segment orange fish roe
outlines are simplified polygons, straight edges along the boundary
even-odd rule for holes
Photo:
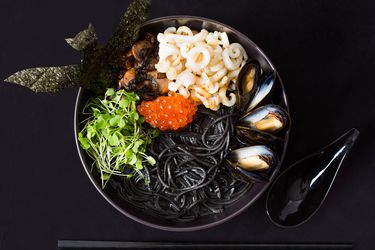
[[[161,96],[156,99],[152,101],[143,101],[138,107],[138,112],[144,117],[145,121],[153,126],[158,128],[163,131],[166,130],[176,130],[182,128],[186,126],[193,121],[193,117],[197,110],[196,104],[190,100],[186,99],[181,95],[173,95],[171,96]]]

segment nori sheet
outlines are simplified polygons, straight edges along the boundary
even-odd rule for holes
[[[88,28],[87,29],[80,32],[73,38],[69,38],[65,39],[68,44],[73,48],[79,51],[84,51],[86,50],[95,48],[98,44],[98,38],[96,33],[92,24],[89,24]]]
[[[129,6],[127,10],[124,14],[117,29],[111,37],[106,45],[106,49],[108,53],[113,58],[110,60],[116,61],[118,55],[126,51],[138,38],[139,34],[139,30],[142,23],[146,21],[148,16],[151,4],[151,0],[137,0],[132,2]]]
[[[62,89],[75,86],[79,86],[93,91],[99,93],[104,92],[106,88],[115,86],[119,79],[121,70],[120,59],[124,52],[129,49],[138,38],[140,26],[147,19],[152,0],[134,0],[128,7],[123,16],[118,27],[109,40],[107,44],[103,46],[98,43],[98,37],[91,23],[87,29],[80,32],[73,38],[66,39],[66,41],[71,47],[80,52],[82,56],[82,60],[80,65],[73,65],[58,67],[41,67],[22,70],[8,77],[5,81],[27,87],[36,92],[56,93]]]
[[[79,81],[80,71],[80,65],[67,65],[69,66],[53,67],[45,67],[33,68],[22,70],[5,79],[6,82],[11,82],[28,88],[32,90],[37,93],[40,92],[56,93],[61,89],[70,87],[74,86]]]

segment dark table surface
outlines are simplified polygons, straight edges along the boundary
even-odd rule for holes
[[[293,229],[283,229],[275,226],[269,221],[265,212],[265,196],[259,199],[253,206],[231,221],[207,230],[185,233],[171,233],[148,228],[125,217],[108,204],[93,187],[82,167],[76,150],[73,132],[73,111],[77,89],[66,90],[54,96],[33,93],[26,89],[10,84],[0,83],[0,249],[54,249],[58,239],[115,240],[238,242],[353,242],[356,249],[372,249],[375,242],[375,186],[375,127],[375,83],[374,79],[375,63],[375,4],[370,1],[223,1],[178,1],[154,0],[151,17],[184,14],[208,17],[230,25],[247,35],[260,46],[276,66],[283,79],[289,98],[293,123],[290,143],[284,167],[303,156],[316,150],[352,127],[358,128],[361,132],[361,137],[346,160],[326,201],[319,211],[308,223]],[[92,22],[104,42],[113,31],[129,1],[96,1],[0,0],[0,79],[20,69],[35,66],[59,65],[77,62],[80,56],[65,44],[63,38],[72,36]]]

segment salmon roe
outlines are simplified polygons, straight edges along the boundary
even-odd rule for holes
[[[176,130],[182,128],[186,126],[193,121],[193,118],[197,110],[196,104],[192,101],[185,98],[181,95],[176,95],[169,96],[161,96],[156,99],[152,101],[143,101],[138,107],[138,112],[144,117],[145,121],[153,126],[158,128],[163,131],[166,130]]]

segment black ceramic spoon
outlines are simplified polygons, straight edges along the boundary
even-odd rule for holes
[[[333,142],[317,152],[308,156],[297,162],[284,171],[274,182],[271,187],[268,194],[266,207],[269,218],[276,224],[283,227],[292,227],[300,225],[310,219],[319,208],[327,195],[339,169],[346,155],[353,145],[359,135],[359,131],[355,129],[351,129],[343,135]]]

